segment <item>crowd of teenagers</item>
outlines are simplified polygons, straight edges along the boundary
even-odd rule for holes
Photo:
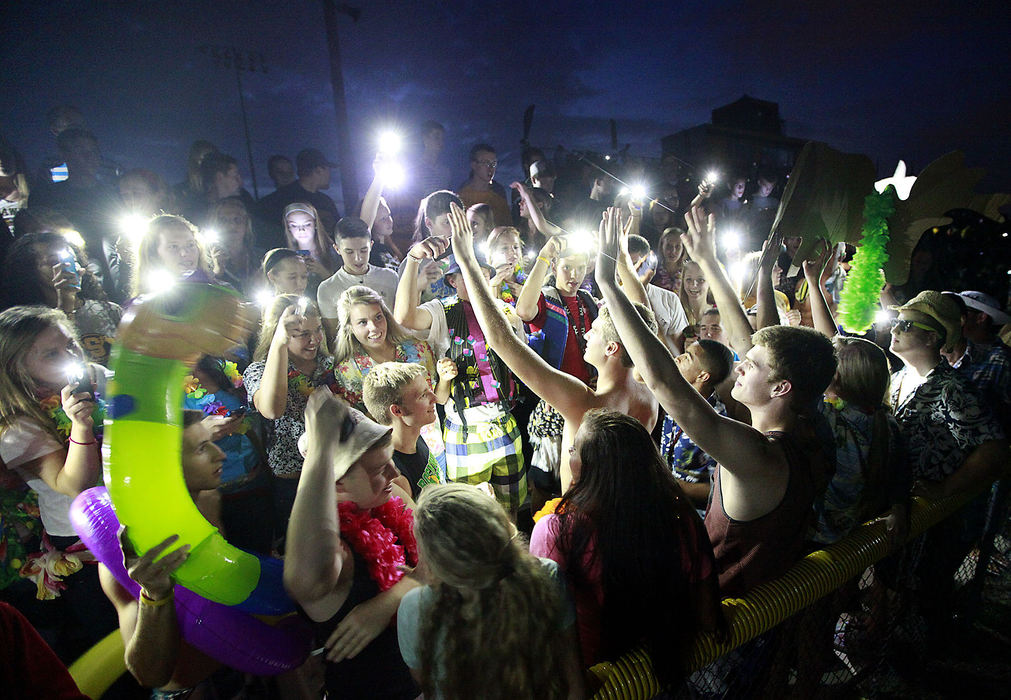
[[[543,152],[527,149],[522,176],[507,189],[496,182],[497,154],[487,143],[473,146],[466,181],[454,184],[440,159],[445,129],[426,122],[408,191],[388,192],[384,154],[376,155],[375,176],[362,202],[343,216],[327,193],[333,164],[313,148],[268,162],[276,190],[256,201],[245,190],[237,161],[204,140],[192,144],[187,180],[174,187],[146,168],[109,177],[96,140],[75,109],[59,108],[50,117],[60,155],[36,179],[13,147],[0,147],[3,257],[0,374],[0,609],[26,650],[5,660],[12,672],[74,697],[55,657],[27,653],[45,641],[66,664],[118,626],[131,676],[162,698],[226,698],[251,684],[282,697],[380,698],[577,698],[589,694],[584,669],[642,646],[663,686],[712,694],[733,689],[733,664],[705,677],[688,672],[689,649],[700,632],[727,633],[719,605],[785,573],[802,555],[838,541],[862,523],[881,518],[895,550],[873,577],[881,600],[899,586],[911,592],[938,649],[950,638],[952,574],[983,533],[987,492],[906,549],[910,495],[935,499],[964,493],[996,478],[1007,461],[1011,397],[1011,350],[1001,339],[1004,305],[983,291],[949,290],[931,269],[929,246],[916,247],[909,284],[881,289],[881,308],[891,319],[863,337],[843,334],[833,315],[853,251],[824,242],[808,260],[793,259],[802,239],[770,235],[781,179],[764,171],[701,183],[683,208],[676,183],[660,175],[645,194],[622,189],[605,167],[589,167],[582,182],[564,182]],[[197,283],[225,286],[259,308],[259,331],[248,343],[197,362],[183,381],[182,477],[200,512],[239,548],[283,559],[285,589],[314,628],[318,650],[303,667],[267,682],[230,671],[182,640],[173,601],[173,573],[189,556],[170,539],[140,556],[124,544],[124,561],[142,593],[135,600],[81,544],[67,514],[74,496],[99,483],[109,356],[121,318],[150,295],[182,294]],[[413,236],[395,236],[394,214],[415,210]],[[740,656],[769,654],[767,637],[737,650]]]

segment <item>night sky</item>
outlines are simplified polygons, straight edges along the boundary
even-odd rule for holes
[[[530,141],[549,150],[558,144],[577,149],[610,149],[608,118],[617,119],[619,144],[630,143],[632,155],[659,157],[661,136],[708,121],[712,109],[747,95],[779,103],[785,133],[872,156],[882,175],[890,174],[898,158],[905,158],[914,173],[935,157],[955,148],[966,152],[968,164],[987,168],[989,190],[1011,187],[1009,12],[1005,3],[983,3],[988,9],[964,9],[951,2],[581,2],[441,3],[428,0],[362,2],[359,22],[340,16],[340,35],[352,136],[363,189],[378,125],[395,121],[410,128],[429,118],[447,125],[445,160],[461,183],[467,174],[466,151],[480,139],[499,148],[500,182],[516,178],[523,109],[530,103],[538,105]],[[42,156],[56,152],[45,125],[45,112],[57,103],[78,105],[108,156],[126,167],[150,167],[175,183],[183,178],[187,148],[194,138],[206,138],[238,159],[251,189],[234,71],[219,67],[198,47],[229,44],[263,55],[267,70],[241,73],[261,195],[272,189],[266,176],[266,157],[312,146],[337,159],[336,132],[321,3],[310,0],[283,2],[7,2],[3,9],[5,29],[0,53],[5,70],[0,132],[25,155],[33,172]],[[341,197],[336,176],[329,194]]]

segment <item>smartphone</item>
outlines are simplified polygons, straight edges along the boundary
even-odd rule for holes
[[[296,253],[304,258],[311,258],[312,254],[311,250],[305,249],[298,249]]]
[[[67,370],[67,376],[68,384],[73,385],[72,394],[87,393],[94,397],[94,386],[87,368],[83,363],[76,363],[69,366]]]
[[[226,417],[241,417],[245,415],[248,411],[248,407],[244,406],[241,406],[235,409],[230,410],[226,413]]]

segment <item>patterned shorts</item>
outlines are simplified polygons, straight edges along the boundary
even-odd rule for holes
[[[473,484],[490,482],[497,500],[514,518],[519,508],[527,501],[527,486],[522,449],[522,437],[516,422],[511,413],[504,413],[492,420],[476,422],[468,421],[465,437],[462,425],[447,414],[445,428],[447,478],[451,481]]]

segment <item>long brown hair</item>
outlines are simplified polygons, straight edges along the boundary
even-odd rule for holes
[[[58,433],[52,419],[41,407],[36,393],[38,385],[25,368],[24,358],[40,334],[52,327],[59,327],[77,344],[77,336],[67,316],[60,310],[37,306],[15,306],[0,313],[0,365],[6,370],[0,373],[0,435],[19,419],[27,419],[42,427],[62,445],[66,440]],[[78,355],[83,358],[83,353],[77,345]]]
[[[473,698],[478,687],[482,698],[566,698],[568,689],[562,669],[566,655],[566,635],[563,624],[559,585],[545,566],[528,552],[527,546],[509,522],[501,505],[472,485],[452,483],[425,487],[414,515],[420,557],[436,580],[432,602],[420,624],[422,688],[426,697],[433,697],[437,681],[440,696],[449,700]]]
[[[364,351],[354,334],[351,326],[350,313],[352,307],[358,305],[378,305],[387,321],[386,343],[393,348],[412,337],[409,331],[396,320],[381,296],[371,288],[361,285],[354,285],[343,292],[337,300],[338,329],[335,337],[334,359],[335,363],[345,362],[357,351]]]

